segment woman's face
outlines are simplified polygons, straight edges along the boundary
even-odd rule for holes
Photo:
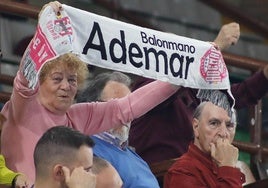
[[[40,86],[38,97],[38,98],[42,105],[43,105],[49,110],[54,113],[59,114],[64,114],[72,104],[75,96],[77,92],[77,73],[74,71],[67,70],[66,68],[62,67],[55,67],[49,72],[44,81]]]

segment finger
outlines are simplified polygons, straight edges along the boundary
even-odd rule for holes
[[[226,145],[231,145],[230,141],[227,139],[223,139],[223,144]]]
[[[215,156],[216,150],[215,144],[213,143],[210,144],[211,150],[211,155],[214,159]]]
[[[215,49],[219,50],[220,49],[218,45],[214,42],[208,42],[215,47]]]
[[[231,42],[232,40],[231,44],[234,45],[238,42],[239,38],[239,35],[235,35],[237,34],[233,35],[231,38]]]
[[[70,171],[67,167],[63,166],[62,169],[65,179],[65,182],[69,182],[70,178]]]
[[[223,140],[223,138],[219,138],[221,137],[217,138],[217,139],[214,144],[215,144],[215,148],[222,144]]]
[[[63,9],[61,3],[57,2],[59,1],[53,1],[55,2],[50,2],[49,4],[52,8],[55,13],[59,16],[60,15],[60,11]]]

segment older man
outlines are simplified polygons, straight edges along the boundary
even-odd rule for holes
[[[94,155],[101,157],[105,159],[111,163],[116,169],[120,175],[123,181],[123,187],[126,188],[149,188],[158,188],[159,185],[155,177],[152,173],[149,167],[146,162],[131,149],[128,145],[128,140],[130,125],[130,123],[126,123],[125,125],[117,126],[119,127],[91,136],[95,143],[93,150]],[[119,72],[113,72],[111,73],[104,73],[100,74],[92,81],[90,83],[82,94],[78,95],[77,101],[82,102],[89,101],[87,102],[98,101],[107,101],[123,97],[131,93],[130,88],[131,80],[127,75]]]
[[[238,149],[231,144],[234,138],[236,126],[236,117],[234,113],[231,109],[227,97],[221,92],[216,90],[209,92],[205,91],[206,94],[201,97],[206,96],[209,101],[202,102],[197,108],[193,116],[192,125],[194,133],[194,141],[190,145],[187,152],[176,161],[169,170],[165,178],[165,188],[173,188],[182,187],[186,188],[199,187],[213,188],[218,187],[225,188],[242,188],[242,185],[245,181],[245,176],[236,166],[238,158]]]

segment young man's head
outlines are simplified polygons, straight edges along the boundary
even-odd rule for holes
[[[43,181],[52,182],[60,185],[64,184],[65,178],[62,168],[67,167],[71,173],[74,168],[83,167],[84,170],[90,173],[93,165],[93,153],[92,148],[94,144],[93,140],[89,137],[71,128],[64,126],[56,126],[46,131],[40,139],[37,144],[34,151],[34,162],[36,170],[36,181],[39,182],[45,182]]]

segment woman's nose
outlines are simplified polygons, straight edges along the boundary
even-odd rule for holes
[[[70,89],[70,84],[67,79],[63,79],[61,83],[61,89],[66,89],[64,90],[69,89]]]

